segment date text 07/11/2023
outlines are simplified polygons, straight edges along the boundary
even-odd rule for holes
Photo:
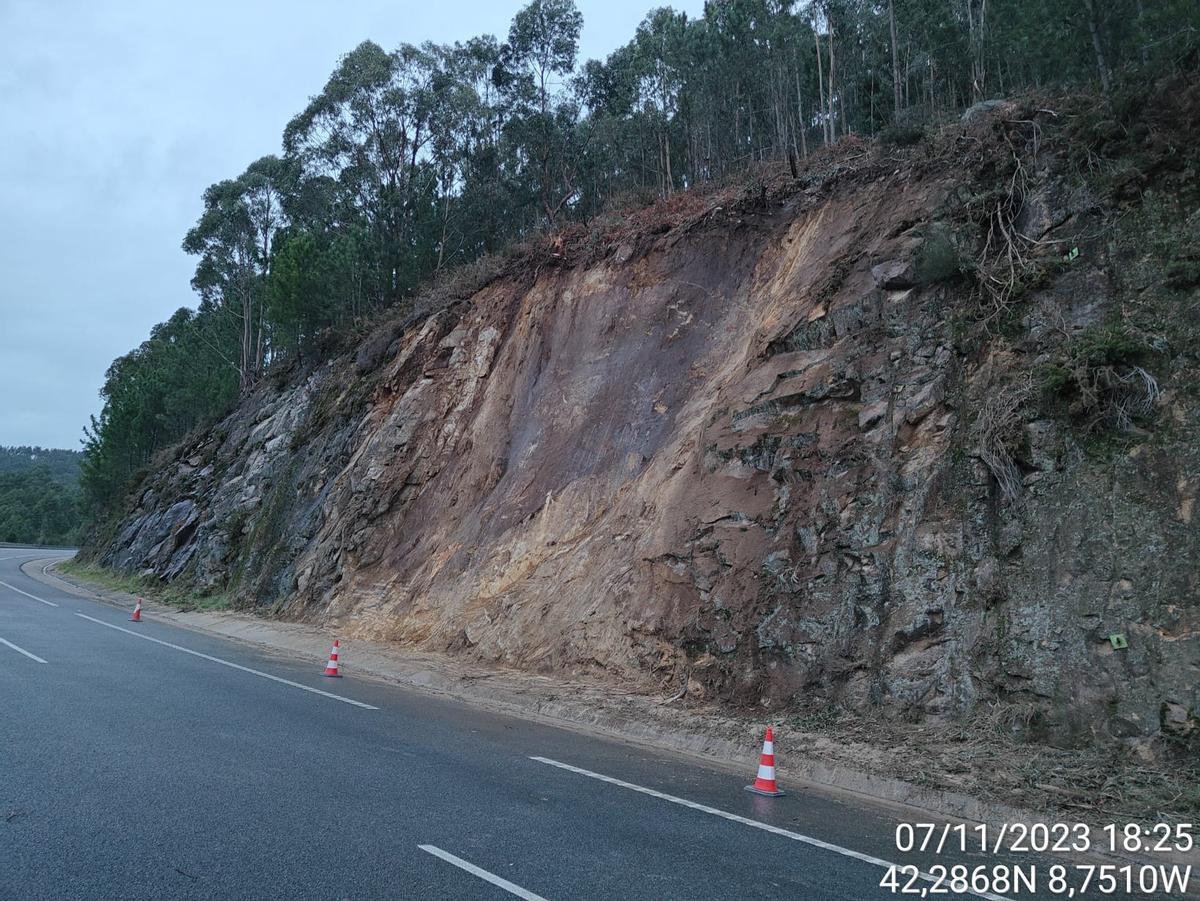
[[[1191,823],[1161,823],[1145,826],[1136,823],[1108,824],[1097,828],[1084,823],[1006,823],[998,826],[957,824],[903,823],[897,825],[895,832],[896,851],[940,854],[952,852],[965,853],[980,852],[987,853],[1014,852],[1053,853],[1093,851],[1130,854],[1187,853],[1195,847],[1195,825]]]

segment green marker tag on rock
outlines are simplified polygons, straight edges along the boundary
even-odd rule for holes
[[[1124,634],[1115,633],[1108,636],[1108,640],[1114,649],[1124,649],[1128,648],[1128,641]]]

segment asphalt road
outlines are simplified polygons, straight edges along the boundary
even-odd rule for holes
[[[862,855],[900,864],[980,863],[983,858],[900,855],[893,844],[896,823],[913,815],[787,785],[787,746],[775,749],[785,798],[761,798],[742,790],[751,778],[631,745],[514,719],[354,675],[352,642],[343,649],[343,679],[322,678],[323,661],[296,661],[152,620],[131,624],[127,612],[56,590],[23,574],[19,565],[49,552],[0,548],[0,898],[17,899],[455,898],[640,899],[862,899],[895,897],[878,885],[887,870]]]

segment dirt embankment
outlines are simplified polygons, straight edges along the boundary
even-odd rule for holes
[[[1200,688],[1200,624],[1194,508],[1200,470],[1196,345],[1200,246],[1196,238],[1194,83],[1182,82],[1158,106],[1104,111],[1089,105],[1002,104],[909,148],[848,142],[815,158],[798,183],[767,173],[748,190],[688,196],[606,233],[577,229],[533,248],[477,293],[406,328],[385,324],[352,354],[295,379],[261,386],[222,424],[178,448],[138,489],[120,525],[97,552],[104,564],[236,594],[248,605],[369,637],[534,671],[614,680],[687,703],[719,702],[825,724],[886,722],[885,733],[981,721],[998,734],[1076,745],[1111,744],[1153,761],[1195,746]]]

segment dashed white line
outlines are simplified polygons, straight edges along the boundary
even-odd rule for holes
[[[196,651],[122,627],[92,617],[82,613],[75,613],[80,617],[105,627],[225,666],[315,694],[368,710],[380,709],[368,704],[318,689],[228,661],[217,657]]]
[[[815,838],[695,802],[544,757],[532,756],[530,759],[597,780],[628,789],[692,809],[765,831],[883,868],[889,869],[900,865]],[[966,892],[991,901],[1009,901],[1007,897],[987,892]],[[945,881],[923,871],[918,876],[927,881],[934,882]]]
[[[47,661],[0,637],[0,643],[37,662],[46,665]]]
[[[526,901],[548,901],[543,897],[536,894],[437,847],[429,844],[420,844],[419,848],[504,890]]]
[[[11,590],[48,606],[53,607],[58,607],[58,604],[41,598],[29,593],[6,582],[0,581],[0,585]]]

